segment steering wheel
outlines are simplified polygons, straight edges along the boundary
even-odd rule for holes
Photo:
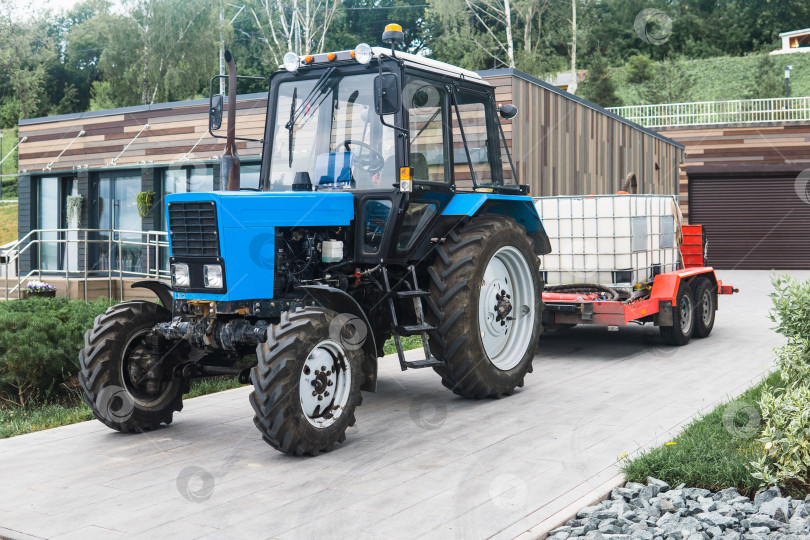
[[[385,164],[385,158],[381,153],[368,144],[361,141],[346,139],[342,144],[346,151],[351,151],[350,145],[354,145],[368,150],[367,156],[359,152],[354,156],[353,162],[362,170],[369,175],[373,175],[382,170]]]

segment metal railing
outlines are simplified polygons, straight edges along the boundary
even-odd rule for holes
[[[52,283],[55,279],[64,280],[67,297],[71,296],[71,280],[83,282],[83,299],[88,301],[88,282],[95,278],[105,278],[108,282],[108,297],[113,298],[113,281],[119,281],[118,293],[123,296],[125,278],[170,279],[169,269],[163,266],[164,254],[168,260],[168,234],[163,231],[134,231],[114,229],[87,229],[62,228],[32,230],[5,251],[5,260],[1,263],[5,280],[5,300],[22,297],[27,280],[45,278]],[[42,256],[44,247],[56,247],[58,269],[51,269],[43,266]],[[32,269],[23,276],[19,271],[20,263],[25,260],[31,261]],[[140,258],[136,264],[125,265],[125,254],[130,255],[138,252]]]
[[[760,122],[778,122],[800,120],[810,120],[810,97],[794,97],[792,98],[778,98],[663,104],[625,106],[608,108],[609,111],[646,127],[665,127],[716,124],[751,123]]]

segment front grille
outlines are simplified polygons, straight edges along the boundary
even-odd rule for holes
[[[214,202],[182,202],[169,204],[168,214],[171,245],[173,257],[219,257],[219,242],[217,231],[216,207]]]

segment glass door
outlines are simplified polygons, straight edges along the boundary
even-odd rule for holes
[[[60,178],[55,177],[40,177],[37,205],[37,229],[59,229],[61,224],[60,199]],[[59,255],[60,249],[58,232],[53,231],[39,233],[39,270],[60,270]]]
[[[99,236],[97,268],[103,270],[121,270],[125,272],[145,272],[142,247],[141,222],[137,209],[136,195],[141,191],[141,175],[125,172],[118,173],[103,173],[99,176],[98,187],[98,220]]]

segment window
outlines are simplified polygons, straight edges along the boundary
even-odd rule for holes
[[[410,132],[410,164],[413,169],[415,181],[432,182],[449,182],[448,159],[448,146],[445,142],[445,126],[446,92],[440,84],[408,75],[403,93],[403,100],[408,112],[408,124]]]
[[[471,189],[478,187],[505,186],[503,164],[509,169],[506,184],[514,188],[514,180],[507,160],[503,161],[506,156],[501,147],[501,136],[490,95],[464,90],[457,90],[454,94],[455,106],[451,112],[452,122],[454,176],[456,187],[463,189]]]
[[[257,163],[248,164],[242,163],[240,167],[240,184],[242,188],[259,189],[260,171],[261,166]]]
[[[65,212],[67,197],[78,193],[78,187],[75,177],[65,177],[49,176],[40,178],[36,186],[36,228],[49,230],[38,235],[40,241],[37,265],[40,270],[65,270],[76,271],[78,267],[78,233],[75,229],[80,225],[76,222],[67,224]],[[57,231],[54,229],[67,229],[74,229],[67,231]]]
[[[276,191],[291,191],[296,173],[306,173],[315,189],[389,189],[398,178],[395,162],[395,139],[393,129],[383,126],[373,107],[373,84],[376,73],[345,75],[335,70],[316,87],[317,79],[299,79],[283,82],[278,86],[276,115],[267,190]],[[394,121],[390,116],[386,122]]]
[[[98,207],[97,222],[99,231],[98,235],[96,268],[100,270],[122,270],[126,272],[144,272],[144,259],[140,244],[142,240],[141,230],[142,222],[137,209],[136,194],[141,191],[141,176],[139,172],[127,171],[103,173],[98,174]]]
[[[434,217],[438,209],[438,205],[434,203],[416,202],[410,202],[403,219],[401,229],[397,243],[397,251],[407,251],[411,249],[418,238]]]
[[[386,227],[392,207],[392,202],[389,200],[382,199],[380,200],[369,200],[364,203],[364,218],[363,251],[366,254],[375,254],[379,252]]]
[[[60,208],[60,186],[58,177],[41,177],[39,184],[39,191],[37,205],[38,229],[61,229]],[[55,231],[39,233],[39,268],[43,270],[59,270],[59,253],[60,249],[59,238],[59,233]]]

